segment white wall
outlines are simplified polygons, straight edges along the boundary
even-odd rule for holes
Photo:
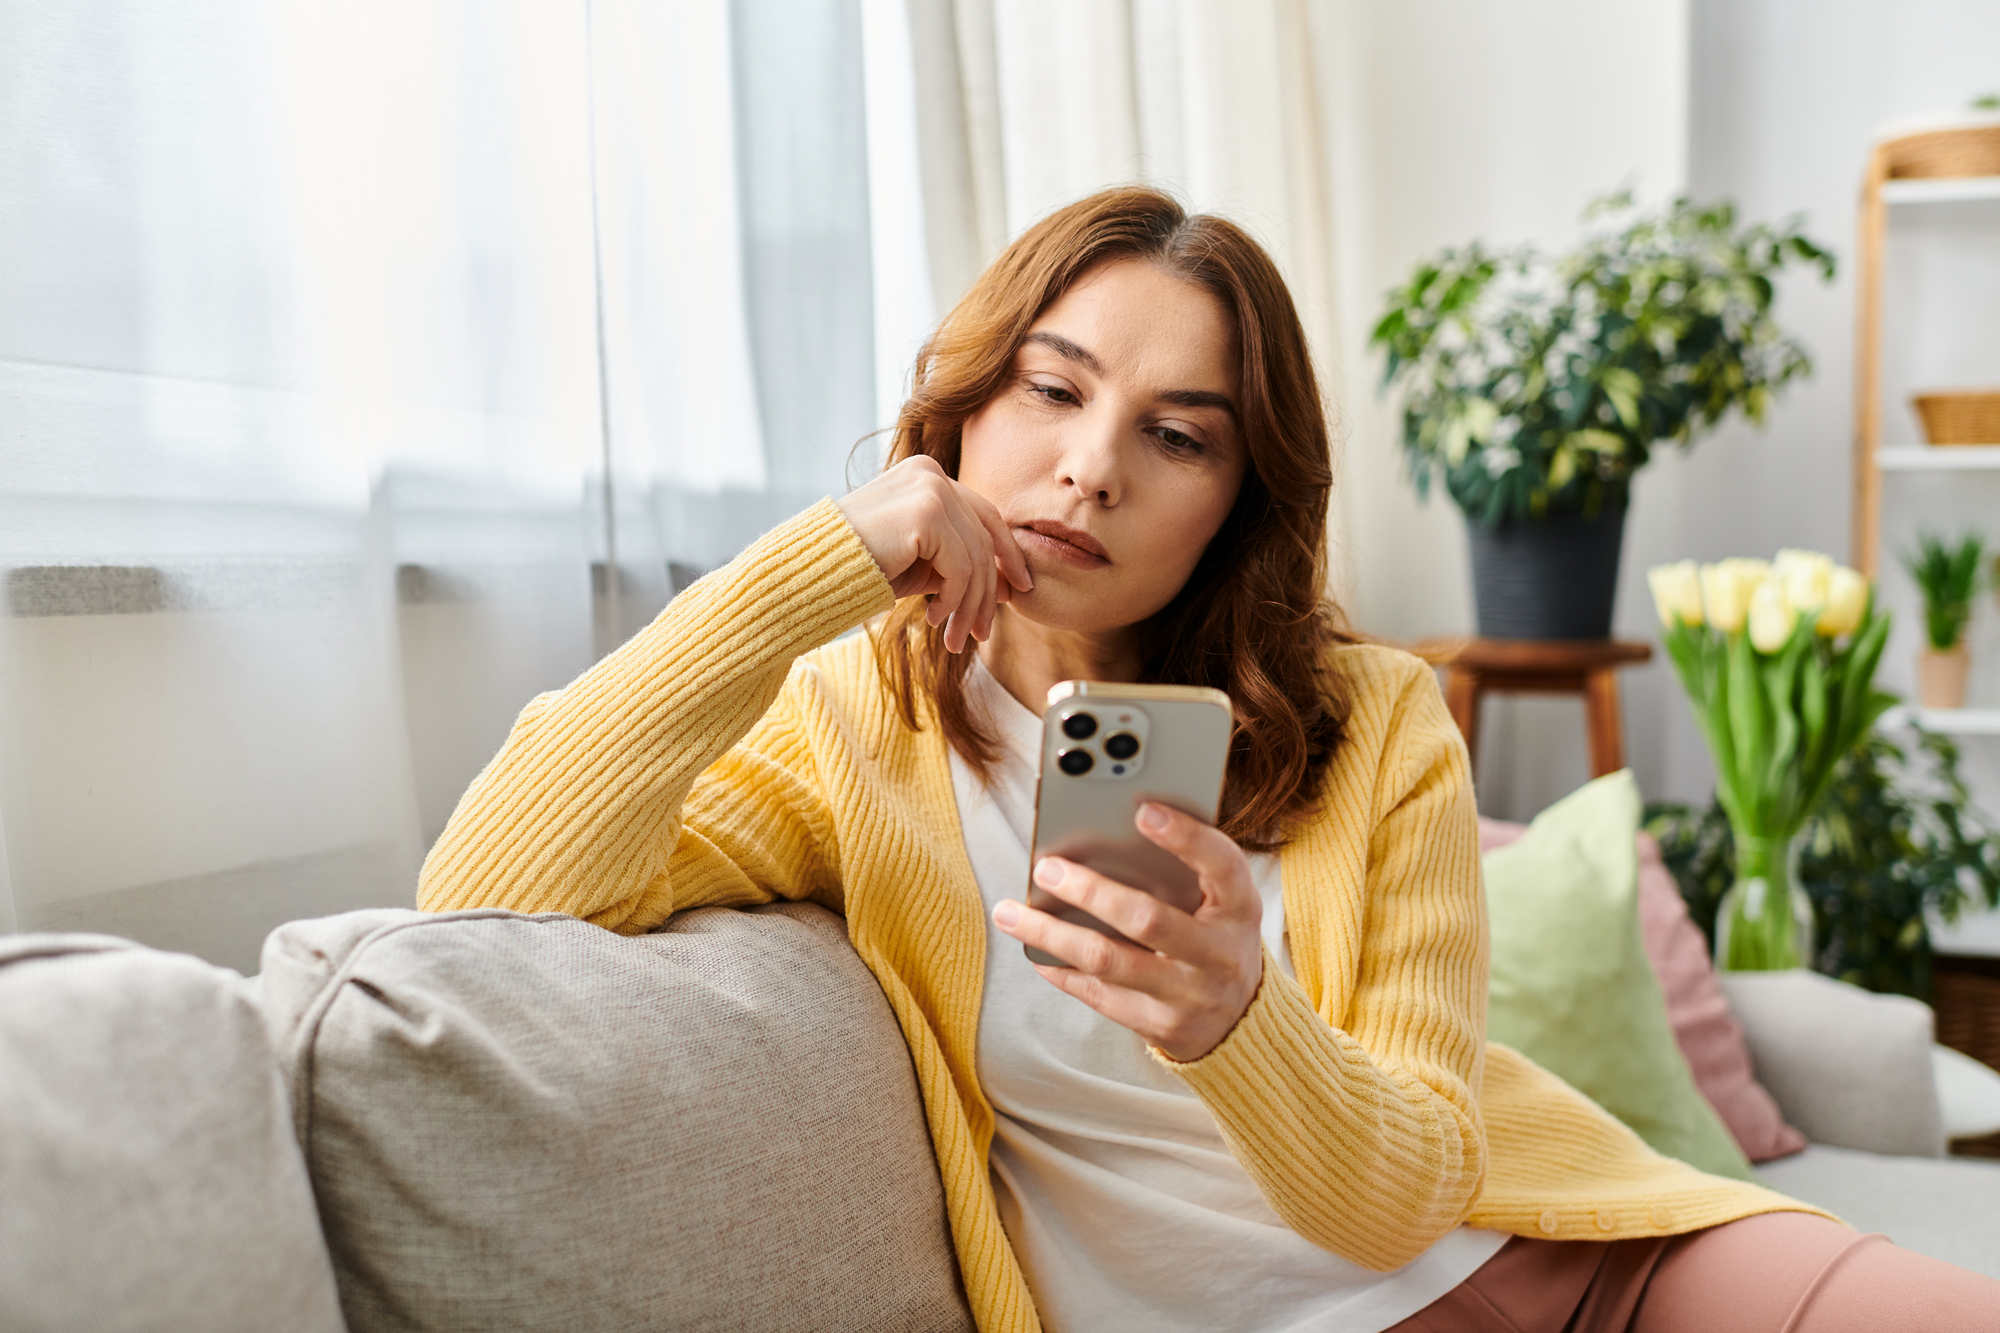
[[[1471,630],[1473,619],[1461,516],[1442,496],[1420,506],[1403,474],[1393,417],[1376,389],[1380,363],[1364,346],[1384,293],[1425,253],[1472,239],[1558,248],[1577,235],[1576,213],[1591,196],[1628,183],[1651,199],[1685,188],[1698,199],[1732,197],[1750,220],[1804,213],[1813,234],[1839,251],[1844,268],[1833,286],[1800,275],[1783,284],[1777,315],[1814,353],[1817,376],[1787,392],[1762,430],[1734,423],[1683,455],[1664,456],[1639,478],[1625,545],[1616,633],[1651,640],[1655,633],[1644,568],[1669,559],[1764,553],[1791,544],[1847,555],[1850,487],[1854,203],[1867,143],[1887,121],[1957,106],[2000,85],[2000,6],[1939,0],[1649,0],[1611,5],[1577,0],[1422,0],[1394,5],[1322,0],[1337,239],[1341,345],[1335,388],[1349,424],[1341,495],[1346,602],[1361,628],[1398,639]],[[1943,349],[1943,380],[2000,383],[2000,245],[1936,217],[1907,219],[1909,240],[1890,252],[1891,347]],[[1515,699],[1490,706],[1481,738],[1480,801],[1487,813],[1524,818],[1586,779],[1580,707],[1565,699]],[[1625,674],[1627,753],[1648,798],[1704,800],[1713,771],[1670,670],[1660,661]],[[2000,474],[1975,487],[1891,480],[1890,549],[1921,520],[1952,529],[1981,522],[2000,537]],[[1975,627],[1976,697],[2000,704],[2000,616],[1988,600]],[[1892,689],[1910,685],[1914,614],[1906,581],[1890,569],[1883,590],[1904,625],[1883,674]],[[1891,362],[1889,434],[1915,438],[1901,395],[1922,375],[1919,349]],[[1968,763],[1991,809],[2000,810],[1993,741],[1968,741]]]
[[[1557,249],[1575,239],[1580,211],[1594,197],[1628,184],[1650,199],[1682,189],[1687,162],[1687,0],[1640,0],[1612,5],[1583,0],[1421,0],[1387,5],[1358,0],[1327,0],[1324,87],[1329,90],[1342,354],[1333,387],[1349,423],[1341,497],[1346,600],[1357,626],[1396,639],[1470,631],[1473,619],[1462,519],[1442,494],[1420,505],[1404,476],[1393,415],[1376,390],[1381,362],[1365,346],[1385,294],[1426,253],[1476,238]],[[1501,699],[1488,707],[1479,778],[1482,806],[1490,813],[1523,817],[1587,779],[1580,706],[1567,700]],[[1635,743],[1632,756],[1647,790],[1658,788],[1656,757]]]
[[[1694,555],[1708,557],[1765,532],[1769,544],[1813,545],[1844,556],[1848,549],[1853,383],[1855,201],[1867,147],[1884,125],[1923,113],[1961,109],[1978,93],[2000,90],[2000,5],[1918,0],[1693,0],[1694,74],[1691,125],[1691,184],[1698,194],[1734,197],[1753,216],[1801,211],[1844,260],[1838,281],[1829,287],[1794,281],[1781,298],[1785,322],[1813,349],[1819,373],[1794,393],[1764,436],[1733,426],[1674,474],[1672,537]],[[2000,212],[1984,207],[1966,211],[1894,209],[1887,279],[1885,434],[1887,444],[1916,444],[1920,434],[1906,397],[1921,386],[2000,382]],[[1980,522],[2000,539],[2000,476],[1960,473],[1942,486],[1888,477],[1882,592],[1899,614],[1899,634],[1882,671],[1892,689],[1911,686],[1916,620],[1908,582],[1892,558],[1917,523],[1949,529]],[[2000,654],[1989,652],[1975,687],[2000,704]],[[1982,607],[1980,631],[1992,629],[1991,605]]]

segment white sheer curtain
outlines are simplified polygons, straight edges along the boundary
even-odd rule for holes
[[[108,930],[251,969],[262,934],[289,917],[410,900],[416,861],[528,696],[561,685],[760,531],[875,465],[867,435],[892,421],[917,343],[1009,236],[1054,205],[1118,180],[1155,180],[1248,223],[1286,266],[1323,351],[1330,294],[1311,24],[1302,0],[309,0],[113,0],[82,6],[0,1],[0,580],[0,928]]]
[[[112,0],[87,7],[0,3],[0,577],[0,928],[106,930],[252,969],[261,935],[283,919],[370,904],[409,904],[416,860],[527,697],[569,679],[692,578],[785,514],[840,486],[849,447],[875,424],[866,173],[858,3],[336,0]]]

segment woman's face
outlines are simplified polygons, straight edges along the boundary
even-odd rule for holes
[[[1013,596],[1012,610],[1050,629],[1099,634],[1138,624],[1164,608],[1182,588],[1235,502],[1247,464],[1237,408],[1240,390],[1235,331],[1222,305],[1204,289],[1146,262],[1119,260],[1090,272],[1042,314],[1026,337],[1004,386],[963,427],[958,480],[995,504],[1026,555],[1035,589]]]

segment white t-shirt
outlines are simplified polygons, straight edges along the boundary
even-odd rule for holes
[[[979,1078],[998,1115],[990,1163],[999,1209],[1046,1326],[1056,1333],[1233,1329],[1249,1333],[1376,1333],[1417,1312],[1465,1280],[1507,1241],[1504,1233],[1459,1227],[1400,1270],[1377,1274],[1312,1244],[1285,1225],[1230,1153],[1209,1111],[1177,1075],[1151,1058],[1143,1039],[1051,986],[1026,961],[1020,943],[993,927],[989,914],[998,900],[1026,895],[1041,722],[975,661],[967,676],[968,697],[989,717],[1005,746],[989,787],[953,754],[954,785],[966,846],[989,913],[986,975],[976,1046]],[[1288,973],[1278,858],[1249,857],[1264,909],[1263,935]]]

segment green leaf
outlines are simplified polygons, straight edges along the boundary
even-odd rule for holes
[[[1823,773],[1831,768],[1829,751],[1832,734],[1829,724],[1829,677],[1821,646],[1816,644],[1814,650],[1805,657],[1800,673],[1798,691],[1800,719],[1805,736],[1801,768],[1809,776]]]
[[[1637,373],[1623,367],[1612,367],[1603,372],[1600,382],[1620,421],[1629,430],[1637,430],[1639,426],[1639,400],[1644,390],[1644,383]]]
[[[1757,793],[1744,789],[1744,783],[1765,771],[1769,744],[1763,694],[1758,679],[1755,652],[1745,630],[1730,635],[1727,682],[1730,729],[1737,788],[1734,794],[1739,808],[1752,828],[1762,831],[1764,810],[1753,800]]]

